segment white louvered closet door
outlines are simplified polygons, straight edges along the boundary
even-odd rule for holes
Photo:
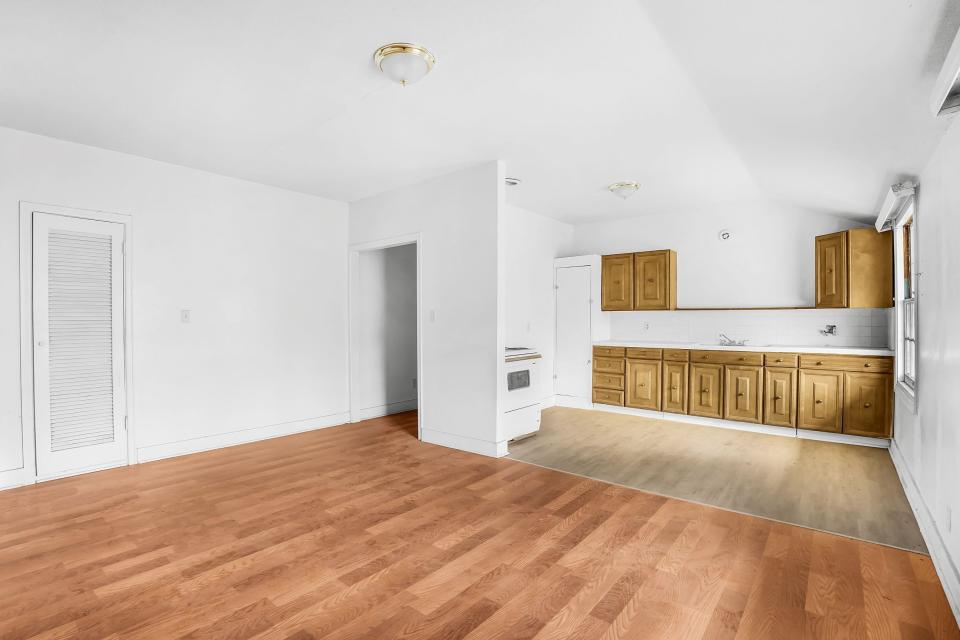
[[[33,299],[34,381],[37,475],[41,479],[123,464],[127,463],[127,437],[125,419],[123,319],[123,250],[124,228],[121,224],[36,212],[33,216]]]

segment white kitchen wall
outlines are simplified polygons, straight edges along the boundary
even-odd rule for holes
[[[678,252],[678,307],[731,307],[814,306],[814,238],[819,235],[864,225],[844,219],[775,205],[745,204],[741,205],[719,205],[709,210],[667,214],[654,213],[616,221],[580,224],[575,227],[574,250],[578,255],[628,252],[663,249],[672,249]],[[638,202],[644,196],[642,191],[624,203],[625,207]],[[731,239],[724,241],[717,234],[723,229],[731,231]]]
[[[504,210],[501,238],[506,260],[505,271],[505,341],[508,346],[521,346],[535,348],[542,354],[540,382],[540,397],[545,400],[553,396],[553,383],[552,379],[555,348],[554,277],[554,258],[570,254],[574,232],[572,226],[515,206],[507,205]]]
[[[357,351],[355,358],[358,373],[354,377],[355,385],[351,390],[354,415],[353,419],[374,417],[416,408],[417,344],[416,244],[408,244],[389,248],[359,252],[358,260],[358,288],[354,298],[357,335],[352,344]]]
[[[499,393],[503,359],[503,338],[499,284],[501,266],[498,245],[498,229],[503,198],[503,168],[500,162],[492,162],[351,203],[349,223],[351,245],[420,233],[421,306],[425,317],[421,329],[421,436],[426,441],[490,455],[505,455],[507,443],[499,438]]]
[[[345,421],[347,409],[346,290],[347,204],[104,150],[7,129],[0,129],[0,316],[0,472],[22,465],[20,434],[19,217],[19,200],[132,214],[132,287],[134,396],[137,444],[140,458],[152,458]],[[190,324],[180,323],[180,309],[193,310]]]
[[[919,278],[918,287],[918,405],[916,413],[898,394],[895,410],[894,444],[891,449],[927,543],[956,616],[960,619],[960,463],[960,286],[960,263],[956,248],[960,229],[960,119],[956,118],[920,178],[916,227],[919,238],[916,254]]]
[[[721,332],[736,340],[747,339],[749,345],[766,345],[889,347],[891,342],[889,333],[892,309],[792,309],[776,310],[737,311],[731,310],[697,311],[608,312],[611,339],[715,343]],[[828,324],[837,325],[837,336],[824,336],[819,332]]]

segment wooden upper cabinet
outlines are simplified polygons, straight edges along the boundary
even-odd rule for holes
[[[847,306],[847,236],[845,231],[816,237],[816,307],[836,308]]]
[[[799,373],[798,428],[840,433],[842,425],[843,373],[834,371],[808,371],[801,369]]]
[[[764,400],[763,404],[764,416],[763,422],[768,425],[788,427],[796,427],[797,370],[793,368],[783,368],[767,367],[764,372]]]
[[[724,386],[725,390],[724,413],[724,419],[758,423],[761,422],[763,368],[758,366],[741,366],[727,365],[725,369],[725,377]]]
[[[887,438],[891,436],[892,375],[871,373],[844,373],[843,433],[854,435]]]
[[[816,242],[816,306],[823,308],[883,308],[893,306],[893,256],[892,233],[888,231],[880,233],[871,228],[860,228],[817,237]]]
[[[723,418],[722,405],[723,395],[722,395],[724,364],[708,364],[694,363],[690,365],[689,388],[689,414],[706,417]]]
[[[625,406],[636,408],[654,410],[660,410],[660,390],[661,362],[649,360],[627,360],[627,372]]]
[[[662,411],[683,414],[687,414],[687,395],[689,366],[687,362],[669,361],[665,359],[663,363],[662,406]]]
[[[893,284],[893,233],[889,231],[878,233],[874,228],[862,228],[847,231],[848,245],[847,251],[848,261],[848,307],[853,308],[883,308],[892,307],[894,295]]]
[[[626,254],[606,255],[602,257],[601,282],[601,308],[605,311],[627,311],[633,309],[633,290],[634,260],[632,252]]]
[[[634,253],[634,286],[633,309],[638,310],[667,310],[676,308],[676,252],[668,250]]]

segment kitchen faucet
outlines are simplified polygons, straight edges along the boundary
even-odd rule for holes
[[[719,337],[719,344],[722,346],[743,346],[747,341],[746,339],[738,341],[732,339],[725,334],[720,332]]]

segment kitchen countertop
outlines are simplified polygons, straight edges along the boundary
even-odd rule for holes
[[[805,353],[870,356],[894,356],[894,351],[885,348],[867,347],[823,346],[809,345],[800,346],[794,345],[750,345],[723,346],[716,343],[712,344],[662,341],[645,341],[605,340],[592,343],[596,346],[636,347],[645,348],[665,348],[699,350],[763,352]]]

